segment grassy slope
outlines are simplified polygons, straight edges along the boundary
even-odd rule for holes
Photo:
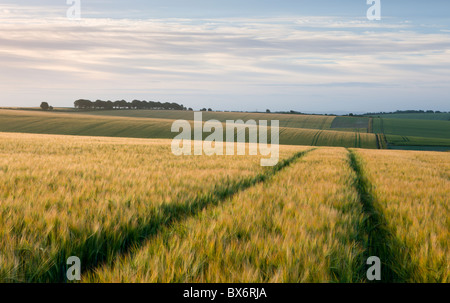
[[[449,146],[450,134],[450,122],[446,121],[432,120],[397,119],[396,119],[374,118],[374,133],[384,133],[389,144],[396,145],[402,145],[406,146],[410,145],[419,146]]]
[[[440,138],[450,139],[450,123],[446,121],[425,120],[403,119],[383,119],[376,118],[374,121],[374,133],[385,133],[386,135],[390,135],[413,136],[417,137]]]
[[[335,118],[332,122],[331,127],[332,129],[353,130],[359,132],[367,132],[369,125],[369,118],[365,117],[352,117],[340,116]]]
[[[389,143],[394,145],[403,146],[450,146],[450,139],[440,138],[430,138],[410,136],[388,135],[386,137]]]
[[[431,120],[440,120],[449,121],[450,119],[450,113],[412,113],[410,114],[391,114],[379,115],[380,117],[385,118],[391,118],[406,119],[410,119]]]
[[[170,138],[171,134],[170,129],[173,120],[127,118],[117,117],[101,117],[85,115],[80,115],[64,113],[53,113],[18,111],[0,111],[0,131],[7,132],[37,133],[48,134],[76,135],[89,136],[127,137],[136,138]]]
[[[260,120],[280,120],[280,127],[319,129],[329,129],[335,116],[306,115],[286,114],[251,113],[231,112],[203,112],[203,121],[214,119],[224,122],[227,120],[236,120],[240,119],[246,121],[253,119],[257,121]],[[180,119],[187,120],[193,120],[194,116],[193,112],[185,111],[179,111],[163,110],[159,111],[147,110],[110,110],[108,111],[79,112],[80,114],[127,117],[138,118],[151,118],[176,120]]]
[[[192,113],[171,111],[162,112],[142,111],[125,111],[123,112],[142,116],[147,113],[152,113],[166,117],[168,119],[126,117],[63,113],[53,113],[26,111],[16,111],[0,110],[0,131],[7,132],[35,133],[92,136],[126,137],[135,138],[173,138],[177,134],[171,132],[172,120],[192,117]],[[371,134],[362,134],[358,135],[352,132],[343,132],[302,128],[286,127],[280,127],[280,144],[293,145],[316,145],[371,148],[376,148],[375,136]],[[284,125],[328,127],[333,117],[308,116],[292,115],[251,114],[247,114],[221,113],[210,113],[214,114],[223,114],[222,120],[239,118],[243,120],[260,118],[269,120],[271,119],[284,118]],[[215,117],[205,114],[203,121]],[[104,114],[108,112],[95,112]],[[171,119],[169,114],[173,115]]]

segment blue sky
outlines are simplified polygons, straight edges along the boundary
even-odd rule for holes
[[[69,20],[66,16],[68,6],[65,0],[23,1],[3,1],[0,6],[0,106],[35,106],[44,100],[55,106],[71,106],[75,99],[82,98],[110,100],[127,99],[174,101],[196,109],[207,107],[222,110],[295,110],[307,112],[356,112],[419,109],[450,110],[449,90],[450,74],[450,1],[381,0],[381,21],[368,21],[366,0],[271,1],[267,0],[229,1],[208,0],[120,1],[95,1],[81,0],[81,20]]]

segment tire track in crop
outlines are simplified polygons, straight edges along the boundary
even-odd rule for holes
[[[320,136],[323,131],[321,130],[320,130],[317,132],[316,133],[313,138],[312,143],[311,145],[313,146],[317,146],[318,141]]]
[[[366,249],[359,263],[358,268],[355,268],[354,273],[360,281],[367,281],[366,274],[367,269],[366,260],[371,256],[379,257],[381,261],[381,282],[410,282],[416,268],[412,263],[407,247],[399,240],[395,236],[389,228],[382,209],[371,192],[372,186],[366,177],[361,161],[354,151],[349,150],[349,164],[355,173],[356,177],[353,185],[357,191],[359,201],[362,205],[362,209],[364,216],[363,222],[359,228],[359,233],[358,240]]]
[[[382,144],[380,140],[379,134],[375,134],[377,149],[383,149],[381,144]]]
[[[355,132],[355,146],[353,147],[357,148],[361,148],[362,144],[361,143],[361,133],[357,132]]]
[[[376,140],[376,141],[378,149],[386,149],[387,147],[387,142],[384,134],[379,133],[375,134]]]
[[[82,269],[82,274],[94,270],[107,262],[114,260],[117,256],[129,253],[131,249],[139,247],[145,243],[151,237],[156,235],[165,227],[182,220],[196,215],[208,206],[217,206],[236,194],[260,183],[267,182],[278,173],[314,149],[310,149],[305,151],[299,152],[290,158],[281,161],[275,166],[264,171],[255,176],[241,179],[232,180],[223,184],[218,184],[213,191],[196,197],[179,204],[177,203],[164,204],[152,214],[147,214],[153,218],[148,223],[131,228],[122,225],[114,230],[102,230],[85,241],[67,251],[63,247],[55,261],[45,274],[44,281],[55,282],[67,282],[66,277],[67,266],[66,261],[69,256],[76,256],[80,258]],[[116,242],[118,237],[123,243],[120,248],[114,247],[108,247],[108,239],[115,239]],[[37,281],[31,282],[42,282],[42,277]],[[95,251],[90,250],[90,248],[95,247]]]

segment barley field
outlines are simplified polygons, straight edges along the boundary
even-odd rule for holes
[[[172,139],[176,134],[171,131],[172,123],[178,119],[189,120],[193,128],[194,112],[182,111],[158,111],[144,110],[79,112],[50,112],[18,110],[0,110],[0,132],[7,132],[87,136],[98,136],[135,138]],[[203,122],[212,119],[217,119],[223,123],[228,119],[235,121],[239,119],[246,121],[250,119],[258,120],[280,120],[280,144],[290,145],[338,146],[342,147],[377,148],[376,138],[375,134],[361,133],[350,131],[329,130],[334,117],[328,116],[322,116],[254,113],[234,113],[204,112],[203,117]],[[207,132],[203,134],[205,139],[208,135]]]
[[[383,151],[382,153],[372,152],[368,150],[362,150],[357,152],[363,160],[367,178],[371,185],[371,193],[387,223],[388,228],[398,243],[392,243],[396,250],[392,256],[398,259],[395,265],[399,274],[404,276],[408,282],[440,282],[449,281],[450,265],[449,233],[450,229],[449,207],[450,197],[450,153],[416,152],[418,151],[401,152]]]
[[[57,281],[64,278],[64,260],[71,255],[79,256],[87,267],[114,256],[179,216],[194,212],[240,186],[246,186],[239,181],[252,182],[252,178],[262,171],[258,157],[231,156],[226,158],[204,156],[201,160],[194,157],[176,157],[170,151],[170,140],[150,140],[7,134],[0,134],[0,280],[17,281]],[[280,150],[281,157],[290,155],[299,147],[287,147]]]
[[[111,266],[104,266],[86,281],[105,282],[245,282],[358,282],[360,277],[353,275],[363,249],[357,241],[357,230],[363,218],[360,205],[357,200],[357,192],[350,184],[354,173],[347,164],[347,153],[345,149],[334,149],[324,148],[307,154],[296,163],[268,182],[257,185],[236,195],[217,208],[206,209],[194,217],[165,229],[156,237],[148,241],[144,247],[125,256]]]
[[[66,261],[69,256],[79,256],[82,264],[82,282],[367,282],[365,262],[369,256],[379,256],[382,262],[382,282],[449,282],[449,237],[450,153],[358,149],[312,146],[280,146],[280,163],[274,167],[260,167],[260,156],[174,156],[171,152],[171,140],[0,133],[0,282],[66,282]]]

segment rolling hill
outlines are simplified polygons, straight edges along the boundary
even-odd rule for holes
[[[177,119],[193,120],[193,112],[173,111],[117,111],[122,117],[106,112],[94,112],[98,114],[48,112],[9,110],[0,110],[0,132],[7,132],[94,136],[140,138],[174,138],[176,134],[171,132],[171,124]],[[275,120],[280,118],[280,144],[291,145],[338,146],[345,147],[377,148],[376,136],[372,134],[338,131],[323,129],[330,126],[334,117],[322,116],[272,114],[231,113],[205,113],[203,117],[204,122],[209,119],[217,119],[223,122],[229,119],[237,120],[260,119]]]

